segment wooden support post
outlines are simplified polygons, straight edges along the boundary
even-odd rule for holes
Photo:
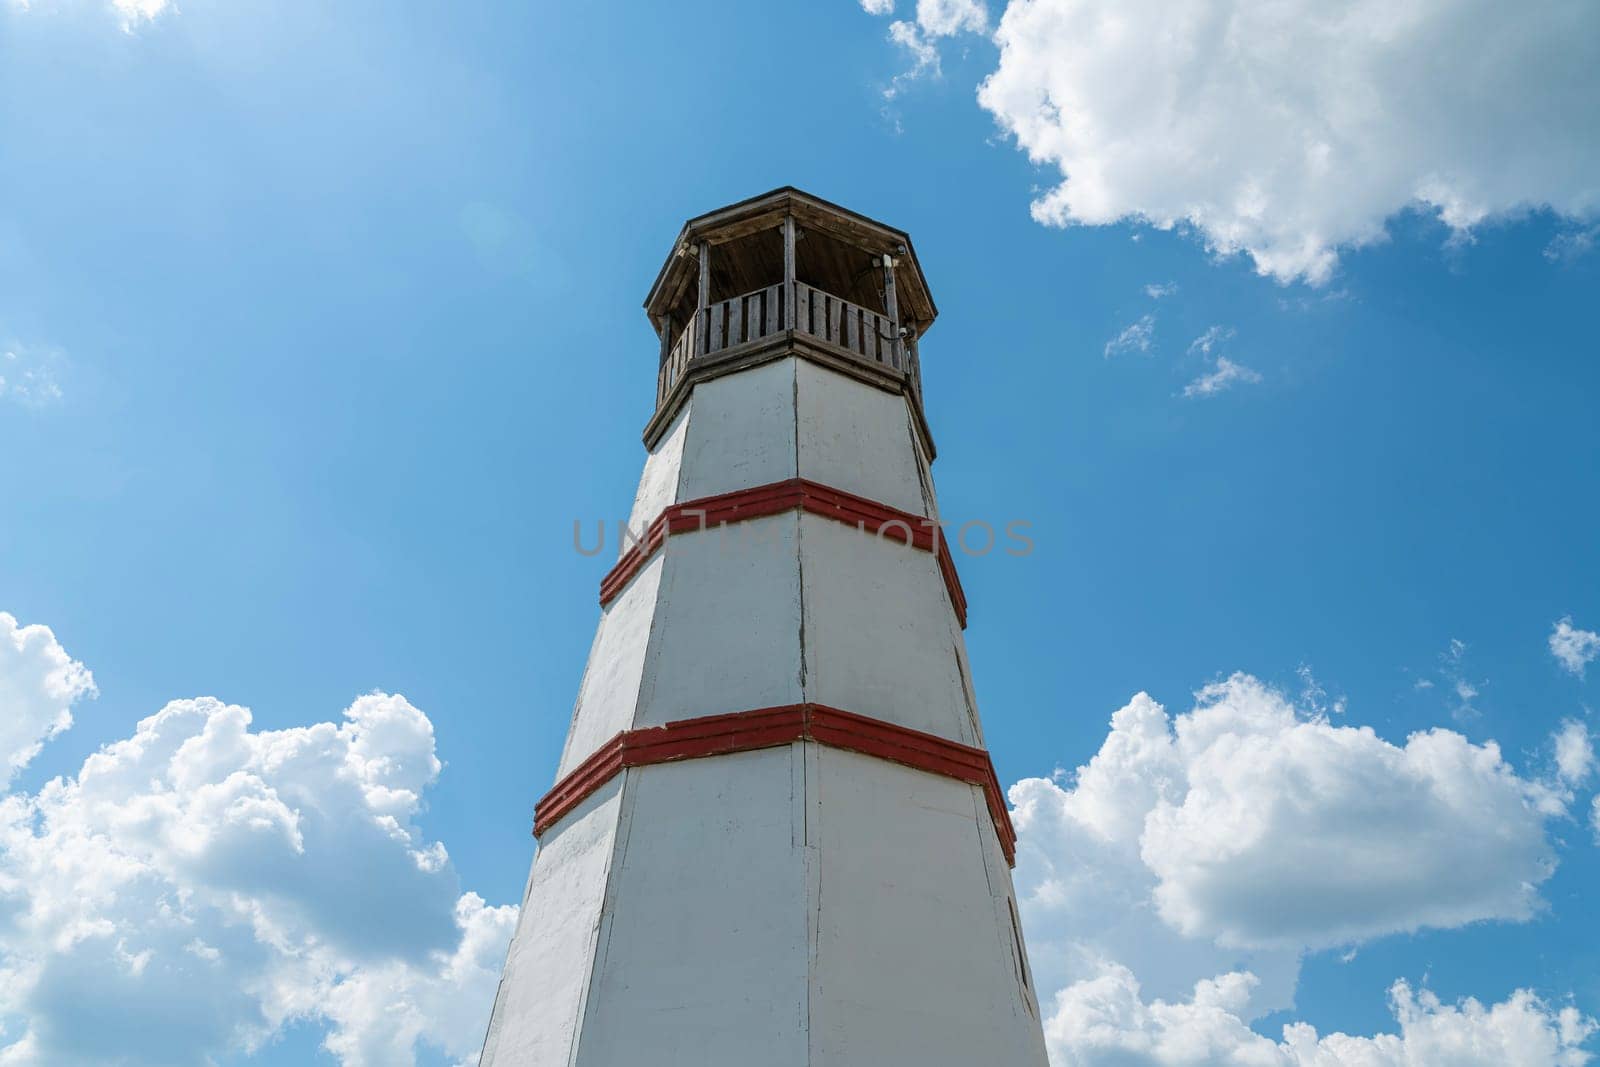
[[[885,253],[882,258],[884,274],[884,293],[886,314],[890,324],[893,364],[897,370],[904,370],[901,345],[900,328],[894,270],[894,258]]]
[[[791,330],[796,329],[796,306],[797,300],[796,279],[795,228],[793,216],[786,213],[782,225],[784,266],[784,329]]]
[[[702,240],[698,245],[699,271],[699,285],[697,319],[701,326],[700,335],[696,346],[702,354],[708,350],[706,346],[710,336],[708,311],[710,304],[710,245]]]

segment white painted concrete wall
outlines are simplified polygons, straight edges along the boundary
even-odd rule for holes
[[[713,529],[676,535],[668,540],[662,584],[636,719],[636,726],[660,725],[676,720],[799,703],[802,698],[801,612],[797,538],[800,518],[792,512]]]
[[[980,789],[874,758],[800,742],[773,749],[631,769],[547,836],[510,958],[483,1063],[488,1067],[748,1067],[853,1067],[882,1064],[951,1067],[990,1064],[1042,1067],[1045,1057],[1036,1001],[1018,959],[1010,923],[1010,880]]]
[[[666,507],[677,502],[683,454],[691,408],[685,405],[647,458],[629,517],[625,534],[618,537],[617,554],[619,558],[631,547],[630,535],[634,541],[644,540],[649,527]]]
[[[1011,879],[979,788],[877,759],[797,742],[770,750],[628,769],[544,835],[485,1046],[484,1067],[947,1067],[1045,1065],[1038,1008],[1017,956],[1010,919]],[[812,700],[970,744],[982,744],[961,635],[934,556],[817,516],[790,513],[674,537],[602,614],[560,769],[565,774],[621,729]],[[788,359],[701,384],[646,463],[631,521],[640,530],[670,503],[802,476],[918,514],[937,515],[931,480],[903,399],[801,361]]]
[[[659,587],[665,560],[658,552],[603,611],[581,684],[557,777],[568,774],[617,733],[633,727],[643,673],[656,616]]]
[[[869,534],[820,516],[804,515],[800,522],[805,611],[806,699],[874,717],[970,745],[979,743],[975,715],[962,679],[962,635],[933,554]]]
[[[918,515],[931,515],[920,484],[905,399],[807,361],[796,361],[797,416],[800,476]]]
[[[679,499],[688,500],[740,490],[796,477],[795,425],[795,359],[788,358],[696,385],[690,403],[692,408],[684,454]]]
[[[481,1064],[503,1067],[566,1067],[574,1051],[607,882],[621,811],[622,778],[618,777],[590,797],[556,827],[547,832],[536,858],[489,1026]]]
[[[1047,1061],[1035,1002],[1020,978],[1007,904],[1010,879],[989,868],[984,855],[999,844],[978,788],[854,753],[820,747],[812,787],[815,797],[812,838],[821,865],[811,1017],[811,1067],[855,1067],[862,1064],[951,1065],[989,1064],[1040,1067]]]
[[[803,850],[792,841],[792,745],[780,748],[630,770],[625,835],[613,872],[600,950],[581,1039],[579,1066],[601,1065],[802,1067],[807,1063],[805,1033],[808,1005],[807,899]]]

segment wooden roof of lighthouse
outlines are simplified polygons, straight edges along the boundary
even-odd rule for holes
[[[938,314],[908,233],[788,185],[690,219],[684,224],[643,305],[653,321],[682,321],[696,304],[698,281],[697,249],[702,243],[711,249],[711,301],[756,290],[783,279],[784,263],[780,228],[786,215],[794,218],[797,229],[796,272],[802,281],[864,307],[882,310],[882,256],[892,256],[900,320],[914,338],[922,335]]]

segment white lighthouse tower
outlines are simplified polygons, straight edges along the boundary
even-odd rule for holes
[[[907,234],[788,187],[688,221],[644,304],[662,340],[655,413],[644,430],[647,457],[629,523],[637,535],[599,586],[602,612],[553,788],[536,806],[537,853],[486,1038],[482,1067],[1038,1067],[1047,1059],[1009,871],[1015,842],[1003,796],[986,752],[964,649],[965,601],[941,530],[929,467],[935,452],[922,407],[917,342],[937,314]]]

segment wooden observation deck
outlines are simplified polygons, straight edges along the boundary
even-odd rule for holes
[[[661,341],[655,413],[644,433],[647,447],[657,441],[695,382],[792,354],[810,359],[907,397],[930,457],[934,451],[922,409],[918,341],[938,315],[907,234],[793,188],[785,187],[686,222],[644,305]]]

